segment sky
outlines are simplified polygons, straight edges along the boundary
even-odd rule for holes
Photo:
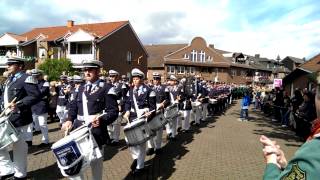
[[[143,44],[157,44],[188,43],[196,36],[202,36],[209,44],[213,44],[216,48],[233,52],[240,52],[251,55],[258,54],[263,57],[274,59],[280,54],[280,59],[289,56],[308,59],[320,53],[320,0],[314,0],[89,0],[0,0],[0,34],[10,32],[19,34],[30,30],[36,27],[41,27],[65,25],[67,20],[74,20],[75,24],[120,21],[129,20]]]

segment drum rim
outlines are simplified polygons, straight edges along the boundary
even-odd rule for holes
[[[138,122],[134,124],[129,124],[124,127],[123,130],[126,131],[130,130],[134,128],[142,125],[146,125],[146,121],[144,120],[139,122]],[[129,125],[131,126],[128,126]],[[129,127],[126,127],[127,126]]]

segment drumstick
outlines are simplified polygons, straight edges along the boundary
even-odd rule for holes
[[[145,113],[143,116],[142,114],[142,116],[137,118],[131,121],[134,121],[138,119],[146,117]],[[152,113],[157,110],[153,110],[146,113]],[[129,121],[128,120],[128,122],[129,122]]]
[[[16,96],[3,111],[0,115],[0,117],[4,116],[6,111],[10,106],[13,102],[14,103],[17,98]]]
[[[86,123],[79,127],[73,130],[73,132],[79,130],[80,128],[81,130],[83,126],[88,126],[92,123],[90,122],[91,123]],[[67,128],[65,132],[65,136],[69,134],[69,133],[72,128]],[[98,117],[98,119],[104,115],[108,113],[104,112],[102,114],[98,115],[97,119]]]

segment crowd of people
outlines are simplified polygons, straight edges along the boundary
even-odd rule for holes
[[[253,111],[260,110],[266,114],[266,116],[271,117],[272,121],[278,123],[285,128],[292,128],[297,134],[299,136],[305,140],[310,133],[311,126],[312,122],[316,117],[315,98],[315,87],[311,90],[306,89],[295,89],[292,96],[280,86],[270,90],[266,88],[262,88],[258,86],[252,88],[250,96],[251,101],[253,105]]]
[[[189,77],[179,79],[173,75],[168,76],[163,84],[161,80],[161,74],[154,73],[151,81],[145,81],[145,74],[138,69],[132,69],[130,82],[126,76],[121,76],[116,70],[110,70],[107,77],[100,76],[101,61],[93,60],[83,62],[83,77],[76,75],[69,77],[61,74],[59,82],[48,82],[45,74],[40,69],[35,69],[24,71],[24,60],[17,58],[9,58],[7,62],[8,70],[3,75],[8,77],[1,87],[1,104],[4,111],[4,122],[11,122],[12,127],[3,130],[4,135],[14,129],[18,138],[11,138],[13,134],[8,134],[9,143],[4,146],[2,139],[0,153],[1,179],[11,178],[20,179],[26,179],[27,173],[27,157],[28,147],[43,148],[52,145],[52,149],[62,174],[70,179],[83,179],[83,168],[91,166],[93,179],[102,179],[103,153],[106,145],[118,145],[120,138],[120,131],[124,130],[125,138],[133,159],[131,170],[134,175],[140,175],[144,173],[144,163],[146,155],[161,154],[163,129],[169,141],[175,141],[178,133],[191,133],[191,125],[198,126],[208,117],[222,112],[229,107],[233,100],[241,97],[246,87],[223,83],[216,83],[204,80],[198,75],[193,78]],[[59,121],[60,128],[70,134],[55,143],[51,141],[47,121]],[[33,138],[34,133],[42,133],[42,143],[34,147]],[[80,136],[75,139],[70,138],[84,132],[81,137],[91,137],[89,141],[79,141]],[[13,158],[11,161],[8,149],[8,144],[12,144]],[[87,149],[91,149],[89,154],[84,153]],[[79,129],[90,129],[87,131],[79,131]],[[83,148],[84,144],[92,148]],[[122,128],[122,123],[128,123]],[[82,156],[76,153],[82,151]],[[81,144],[75,145],[74,141]]]
[[[70,179],[84,179],[83,174],[84,170],[90,166],[92,170],[92,179],[98,180],[102,178],[104,149],[108,146],[118,145],[120,138],[120,130],[124,131],[126,141],[132,158],[131,173],[138,176],[144,173],[144,162],[147,155],[158,155],[162,153],[162,135],[166,134],[168,141],[175,141],[179,133],[192,133],[190,126],[198,126],[209,117],[222,112],[228,108],[234,99],[242,98],[241,103],[240,121],[247,121],[250,103],[254,105],[253,110],[260,110],[272,117],[273,121],[279,121],[283,127],[292,127],[301,136],[318,145],[317,139],[320,126],[314,126],[316,117],[315,98],[315,91],[296,90],[292,98],[282,89],[269,90],[256,86],[240,86],[232,84],[211,82],[203,80],[199,75],[180,79],[171,74],[163,83],[160,73],[153,73],[152,81],[146,81],[144,73],[138,69],[132,69],[130,81],[126,76],[122,76],[115,70],[109,70],[108,77],[100,76],[101,61],[91,60],[83,62],[83,77],[76,75],[69,77],[61,74],[59,82],[48,82],[43,72],[37,69],[24,72],[24,59],[11,58],[7,60],[8,70],[5,74],[8,79],[1,85],[1,105],[3,110],[0,116],[2,138],[0,142],[0,179],[27,179],[27,159],[28,147],[33,146],[33,133],[42,133],[42,143],[37,148],[48,147],[50,142],[54,143],[51,148],[57,160],[57,164],[62,174]],[[287,163],[281,148],[274,142],[263,135],[260,140],[264,147],[264,155],[268,164],[266,171],[274,172],[284,168],[293,167],[294,163]],[[66,131],[66,136],[57,142],[51,142],[47,122],[58,120],[62,130]],[[9,153],[9,145],[12,145],[12,159]],[[123,123],[127,124],[121,128]],[[312,132],[312,136],[307,137]]]

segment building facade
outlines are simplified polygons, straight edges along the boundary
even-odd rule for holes
[[[80,68],[83,60],[97,59],[103,62],[105,70],[116,69],[122,74],[129,74],[132,68],[136,67],[147,73],[147,59],[148,55],[141,42],[131,25],[129,21],[109,22],[103,23],[83,24],[75,25],[73,21],[68,21],[66,26],[36,28],[20,35],[9,33],[4,34],[0,38],[0,64],[3,68],[4,60],[3,62],[4,57],[10,53],[20,57],[30,58],[35,60],[39,63],[48,58],[56,58],[54,59],[67,58],[72,62],[74,68]]]
[[[244,55],[241,53],[232,53],[214,48],[214,45],[208,45],[204,39],[200,37],[195,37],[190,44],[174,44],[152,45],[144,45],[149,54],[148,65],[148,78],[151,79],[153,72],[157,72],[166,77],[172,74],[180,78],[190,76],[200,75],[205,80],[216,82],[223,82],[239,84],[254,84],[256,77],[257,76],[269,78],[271,75],[271,70],[260,69],[253,66],[250,62],[249,56]]]

